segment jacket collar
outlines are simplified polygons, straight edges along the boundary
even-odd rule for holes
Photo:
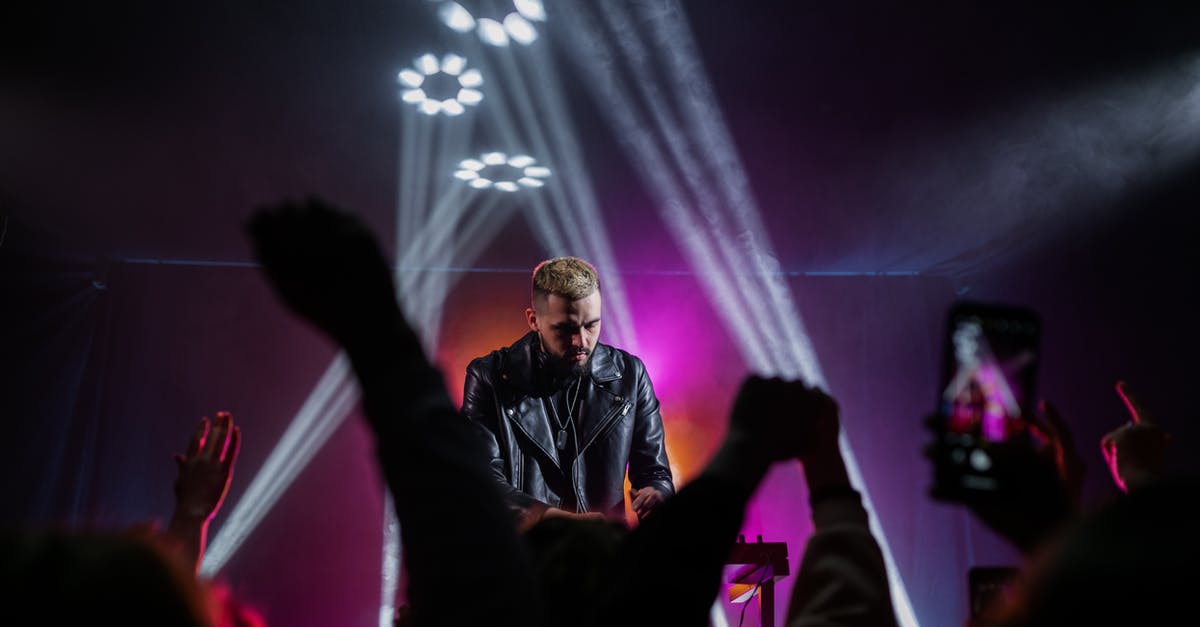
[[[536,395],[547,390],[539,390],[543,377],[541,359],[537,352],[541,350],[537,334],[531,331],[508,348],[506,362],[502,368],[501,376],[515,388],[529,395]],[[621,368],[614,357],[614,348],[598,342],[589,363],[590,375],[594,383],[604,383],[621,378],[622,373]]]

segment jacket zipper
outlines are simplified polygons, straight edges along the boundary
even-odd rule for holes
[[[617,418],[626,416],[632,405],[631,401],[626,401],[620,406],[614,408],[610,414],[606,416],[602,422],[602,426],[596,431],[596,435],[589,440],[577,452],[577,456],[581,455],[586,450],[598,439],[609,431]]]

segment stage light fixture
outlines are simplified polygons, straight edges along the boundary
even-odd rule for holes
[[[413,104],[423,113],[430,115],[443,114],[449,116],[463,115],[467,106],[475,106],[483,100],[483,94],[476,88],[483,84],[482,74],[476,69],[467,69],[467,59],[451,52],[440,59],[432,53],[426,53],[417,58],[414,63],[415,70],[407,67],[398,73],[397,80],[405,88],[400,95],[404,102]],[[438,80],[431,85],[431,79],[439,76]]]
[[[491,151],[480,155],[479,159],[466,159],[460,162],[453,176],[476,189],[485,189],[492,188],[506,192],[515,192],[523,188],[539,188],[544,186],[551,173],[549,168],[537,165],[534,158],[525,154],[510,155],[497,151]]]
[[[481,41],[489,45],[500,47],[506,47],[512,42],[528,46],[538,39],[538,32],[532,22],[544,22],[547,18],[542,0],[514,0],[512,4],[515,11],[493,13],[489,16],[474,15],[460,3],[451,1],[443,1],[438,13],[440,20],[454,31],[462,33],[476,31]]]

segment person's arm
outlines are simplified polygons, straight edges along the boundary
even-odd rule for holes
[[[214,421],[203,418],[193,434],[185,454],[175,454],[178,471],[175,487],[175,508],[166,532],[177,544],[183,559],[193,572],[197,571],[203,558],[209,524],[219,510],[228,491],[236,458],[240,447],[241,430],[235,426],[231,415],[226,412],[218,412]]]
[[[249,226],[257,254],[275,291],[294,312],[311,322],[345,349],[361,384],[365,414],[376,436],[381,469],[393,494],[410,576],[409,599],[417,624],[471,625],[486,624],[540,624],[540,606],[529,563],[495,486],[486,457],[472,426],[453,408],[439,372],[428,361],[414,332],[407,324],[397,304],[390,271],[374,238],[358,221],[315,200],[258,213]],[[470,602],[463,603],[463,591],[469,591]]]
[[[852,488],[837,441],[839,427],[836,422],[826,421],[822,427],[814,432],[815,440],[801,459],[808,487],[814,530],[807,543],[793,589],[788,611],[788,627],[883,627],[896,625],[883,555],[869,528],[868,515],[862,505],[859,493]]]
[[[659,403],[643,364],[636,360],[637,376],[637,393],[636,406],[628,467],[628,471],[631,488],[631,506],[640,519],[644,519],[661,503],[676,492],[665,448],[664,432]]]

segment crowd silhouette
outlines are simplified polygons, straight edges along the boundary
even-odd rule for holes
[[[478,432],[451,402],[442,378],[404,318],[388,264],[373,235],[353,215],[315,198],[262,209],[249,222],[247,232],[269,283],[293,314],[307,321],[348,355],[363,394],[364,415],[374,437],[379,469],[392,494],[405,548],[406,604],[396,617],[397,625],[706,625],[750,498],[773,464],[800,462],[807,485],[795,487],[794,497],[810,501],[814,531],[804,549],[785,620],[789,626],[884,626],[897,624],[884,560],[839,448],[839,412],[831,395],[798,381],[746,376],[729,413],[727,434],[702,472],[632,528],[604,517],[547,517],[528,527],[514,517],[496,483]],[[1166,471],[1171,439],[1123,381],[1115,388],[1131,417],[1101,440],[1102,459],[1123,496],[1091,512],[1079,503],[1084,463],[1064,419],[1051,403],[1041,404],[1039,427],[1046,445],[1020,460],[1017,489],[960,500],[963,505],[1028,558],[1012,583],[1012,592],[963,620],[974,625],[1169,624],[1172,616],[1189,615],[1188,595],[1198,554],[1189,505],[1200,484],[1192,477],[1170,477]],[[200,422],[178,464],[175,509],[165,530],[142,528],[117,534],[50,529],[6,534],[0,547],[5,607],[26,624],[263,625],[262,616],[218,584],[197,579],[209,524],[227,494],[242,435],[229,412]]]

